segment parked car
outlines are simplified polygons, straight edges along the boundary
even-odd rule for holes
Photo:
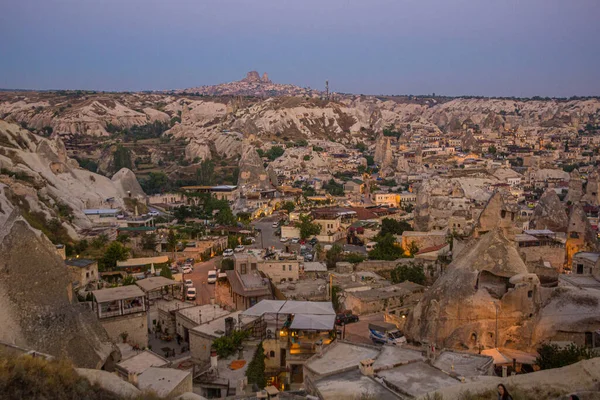
[[[234,253],[233,249],[225,249],[223,253],[223,256],[226,257],[230,257],[234,255]]]
[[[235,247],[234,251],[236,252],[240,252],[244,251],[245,247],[246,246],[240,245],[239,245]]]
[[[275,222],[272,224],[272,228],[277,228],[279,227],[279,223],[277,222]]]
[[[186,279],[184,282],[185,287],[188,288],[194,287],[193,286],[193,281],[190,279]]]
[[[184,261],[187,263],[193,264],[195,261],[195,259],[193,258],[188,258]]]
[[[348,323],[358,322],[359,321],[359,317],[348,310],[347,312],[342,313],[336,315],[336,319],[335,323],[338,325],[344,325]]]
[[[193,272],[192,268],[188,266],[184,266],[182,269],[182,271],[184,274],[188,274]]]
[[[401,331],[397,329],[396,325],[392,323],[382,322],[376,322],[372,323],[369,323],[369,335],[371,339],[375,344],[379,344],[400,345],[406,343],[406,339]]]
[[[209,284],[213,284],[216,283],[218,275],[217,271],[215,270],[212,270],[208,271],[208,277],[207,281]]]
[[[315,246],[318,242],[319,241],[315,238],[317,237],[313,237],[308,243],[312,246]]]
[[[157,211],[153,211],[155,210],[148,212],[148,215],[151,216],[158,216],[161,214]]]
[[[289,239],[285,237],[281,237],[280,240],[280,242],[287,242],[288,240]]]
[[[189,300],[195,300],[196,298],[196,289],[193,287],[188,287],[186,291],[186,299]]]
[[[313,261],[313,254],[311,253],[306,253],[304,256],[304,260],[307,261]]]
[[[291,243],[295,244],[299,243],[299,238],[292,238]]]

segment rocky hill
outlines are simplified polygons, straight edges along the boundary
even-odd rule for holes
[[[141,93],[104,93],[73,91],[65,92],[0,92],[0,118],[40,135],[53,138],[59,136],[65,141],[68,156],[77,156],[80,161],[92,160],[97,166],[95,170],[111,175],[124,166],[134,170],[138,176],[158,171],[166,171],[172,179],[179,179],[188,169],[193,172],[200,161],[212,159],[231,168],[237,165],[242,152],[242,141],[247,140],[258,148],[268,149],[273,143],[283,144],[303,140],[327,140],[351,147],[363,143],[373,148],[376,139],[384,129],[390,127],[406,135],[427,135],[442,136],[459,132],[468,141],[464,132],[469,127],[481,132],[481,136],[493,135],[503,128],[524,133],[575,134],[587,124],[600,122],[600,101],[596,99],[566,100],[524,100],[510,99],[381,97],[348,95],[327,99],[312,92],[275,91],[266,98],[261,94],[248,92],[249,96],[238,96],[236,91],[215,88],[251,87],[265,89],[274,85],[267,76],[252,72],[243,81],[208,87],[205,92]],[[126,162],[115,162],[114,155],[119,144],[126,148],[122,152]]]
[[[77,238],[78,233],[90,227],[90,223],[83,213],[83,209],[90,208],[125,207],[124,198],[129,196],[129,191],[132,197],[145,197],[132,171],[125,169],[121,170],[111,179],[79,167],[77,161],[68,157],[63,141],[58,136],[51,139],[42,137],[13,124],[0,120],[0,183],[10,189],[10,199],[13,205],[18,208],[30,224],[43,231],[53,239]]]
[[[205,96],[249,96],[262,97],[287,96],[320,96],[321,92],[307,88],[302,88],[298,86],[290,84],[277,84],[272,82],[265,71],[261,78],[257,71],[250,71],[244,79],[237,81],[215,85],[203,86],[177,90],[173,93],[184,94],[189,94]]]

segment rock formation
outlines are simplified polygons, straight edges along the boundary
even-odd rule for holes
[[[121,198],[134,198],[145,202],[146,196],[134,173],[130,169],[126,168],[123,168],[116,173],[115,173],[111,179],[117,189],[118,193]]]
[[[583,195],[583,184],[581,179],[581,175],[577,169],[574,169],[570,174],[568,193],[565,199],[566,203],[577,203],[582,199]]]
[[[46,139],[25,130],[14,124],[10,124],[0,120],[0,167],[12,174],[0,174],[0,181],[12,188],[15,194],[23,199],[21,206],[44,213],[48,219],[57,216],[56,204],[64,204],[71,209],[72,219],[64,223],[76,230],[91,228],[91,223],[82,211],[87,208],[125,208],[123,198],[127,196],[127,190],[132,191],[133,196],[140,198],[146,197],[132,172],[126,169],[118,172],[113,180],[78,167],[77,162],[67,156],[65,146],[60,138]],[[70,230],[71,236],[76,237],[75,230]]]
[[[245,78],[241,80],[242,82],[253,83],[260,83],[261,81],[261,79],[259,73],[256,71],[251,71],[247,73],[246,78]]]
[[[239,172],[238,185],[242,192],[248,192],[272,188],[272,185],[269,179],[269,177],[263,165],[263,162],[256,151],[256,149],[249,143],[244,142],[242,149],[242,155],[239,164],[240,171]]]
[[[382,172],[392,166],[393,160],[393,154],[391,146],[390,138],[382,135],[378,139],[376,143],[374,158],[374,161],[379,165]]]
[[[566,245],[567,261],[566,265],[570,266],[574,254],[580,251],[597,251],[599,247],[595,232],[591,226],[586,214],[579,202],[572,205],[569,217],[567,232],[567,240]]]
[[[511,202],[509,193],[503,190],[498,190],[489,199],[477,220],[474,231],[474,236],[477,237],[490,231],[496,229],[501,229],[506,237],[513,237],[516,232],[516,222],[518,218],[518,207],[516,202]]]
[[[546,340],[552,340],[559,331],[573,332],[581,335],[600,322],[600,292],[591,289],[585,290],[561,287],[555,288],[542,288],[537,276],[529,272],[518,253],[514,243],[506,237],[500,229],[495,229],[477,239],[472,239],[429,290],[407,318],[405,333],[410,340],[434,344],[438,347],[476,350],[480,348],[509,347],[531,351],[540,343]],[[585,303],[584,312],[579,307]],[[498,337],[496,337],[496,322],[498,327]]]
[[[90,309],[72,302],[72,284],[69,279],[70,275],[62,259],[57,255],[53,244],[40,232],[33,229],[20,214],[19,210],[11,201],[16,201],[13,193],[6,185],[0,185],[0,250],[2,254],[0,264],[0,340],[22,347],[70,359],[77,367],[92,368],[100,368],[107,363],[119,362],[120,351],[110,340],[106,332]]]
[[[597,170],[593,170],[588,176],[585,194],[581,200],[592,205],[596,206],[600,205],[600,179],[599,174]]]
[[[264,72],[261,79],[261,83],[265,83],[269,84],[272,83],[268,76],[269,75],[265,72]]]
[[[534,209],[532,218],[530,222],[530,227],[533,229],[548,229],[557,232],[567,232],[567,228],[569,221],[569,219],[564,207],[554,189],[547,189],[541,197],[538,203]]]

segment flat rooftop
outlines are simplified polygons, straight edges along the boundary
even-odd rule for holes
[[[92,292],[97,302],[100,303],[126,299],[138,297],[143,297],[145,294],[138,286],[134,285],[127,285],[113,288],[109,288],[97,290]]]
[[[337,342],[327,347],[322,357],[314,356],[306,362],[305,366],[319,375],[324,375],[334,373],[354,366],[358,368],[359,362],[366,359],[375,359],[379,353],[379,349],[373,346],[355,344],[347,342]]]
[[[441,371],[421,361],[378,372],[377,376],[383,378],[385,382],[392,385],[409,396],[416,397],[423,395],[429,392],[435,391],[445,387],[456,385],[459,381],[453,378]]]
[[[238,311],[223,316],[206,323],[197,326],[193,328],[190,332],[196,332],[216,338],[223,336],[225,332],[225,319],[228,317],[232,317],[236,322],[237,327],[238,316],[242,312]]]
[[[377,400],[398,400],[400,397],[373,379],[362,374],[358,369],[333,375],[317,381],[313,384],[323,400],[355,400],[363,394]]]
[[[383,346],[373,365],[375,371],[392,368],[401,365],[417,361],[425,361],[426,357],[420,351],[412,349],[395,346]]]
[[[66,260],[65,261],[66,265],[70,266],[74,266],[82,268],[84,268],[94,264],[98,262],[94,260],[84,259],[68,259]]]
[[[151,277],[143,279],[136,281],[136,285],[141,288],[145,292],[147,292],[162,288],[162,287],[174,285],[181,286],[183,282],[179,282],[160,276],[155,277]]]
[[[212,305],[208,304],[192,307],[188,307],[180,309],[177,313],[190,320],[198,324],[198,325],[209,322],[216,319],[227,315],[231,313],[225,310],[217,305]]]
[[[143,391],[146,390],[151,390],[161,397],[168,397],[174,389],[190,376],[191,372],[178,369],[150,367],[138,376],[138,388]]]
[[[443,351],[436,359],[433,364],[433,366],[448,373],[455,372],[458,376],[467,377],[471,377],[483,375],[487,375],[491,366],[494,362],[493,358],[483,355],[471,354],[449,351]]]
[[[146,350],[117,364],[121,368],[129,373],[133,373],[140,374],[150,367],[161,367],[166,366],[170,364],[170,362],[162,357],[148,350]]]

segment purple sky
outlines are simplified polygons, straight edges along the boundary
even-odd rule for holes
[[[0,7],[0,88],[52,89],[141,90],[182,88],[239,80],[250,70],[267,71],[273,81],[322,89],[327,78],[333,91],[372,94],[425,94],[511,96],[549,96],[600,95],[600,0],[293,0],[168,0],[11,0]]]

